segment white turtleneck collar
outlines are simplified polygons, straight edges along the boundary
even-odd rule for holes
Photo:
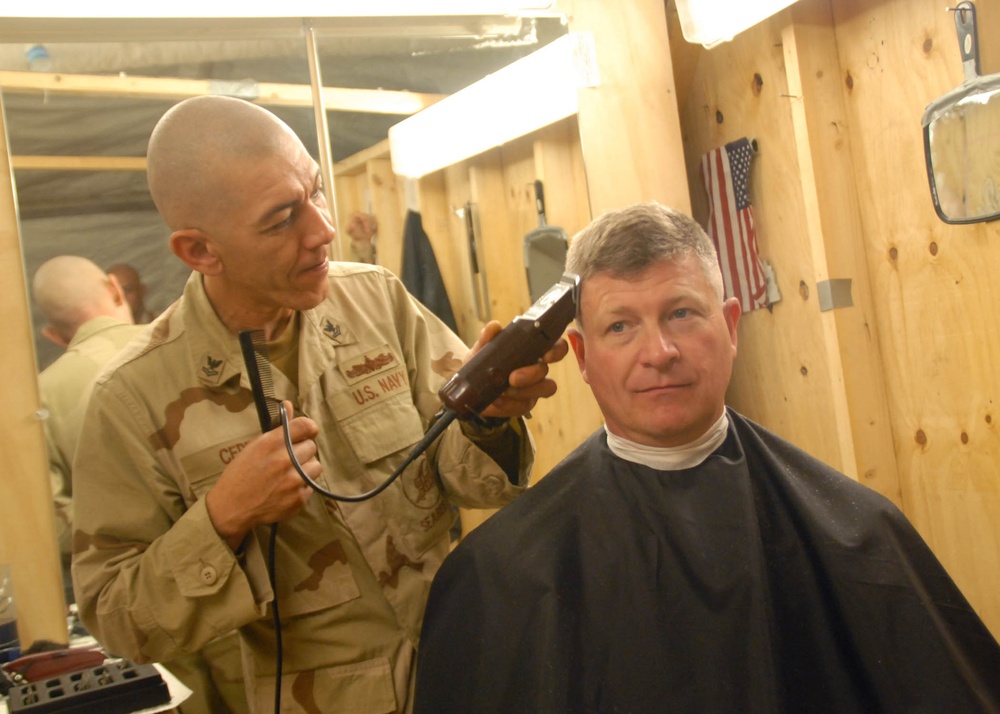
[[[608,446],[614,454],[625,460],[647,466],[653,469],[671,471],[691,468],[700,464],[723,443],[726,437],[729,421],[725,408],[721,416],[706,433],[693,442],[679,447],[655,447],[642,445],[612,434],[605,424]]]

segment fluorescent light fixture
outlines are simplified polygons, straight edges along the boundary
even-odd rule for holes
[[[154,0],[138,4],[132,0],[89,0],[85,4],[75,0],[47,0],[42,3],[7,3],[0,13],[1,17],[30,18],[222,18],[245,17],[369,17],[521,14],[526,11],[540,11],[552,8],[553,0],[403,0],[287,0],[277,3],[272,0],[247,0],[237,3],[230,0],[172,0],[168,2]]]
[[[393,172],[404,177],[417,178],[504,144],[579,112],[578,90],[598,85],[593,38],[590,33],[569,33],[477,82],[453,94],[391,127],[388,131]]]
[[[709,49],[720,43],[732,40],[735,35],[760,22],[792,4],[796,0],[677,0],[677,9],[684,37],[688,42],[700,44]]]

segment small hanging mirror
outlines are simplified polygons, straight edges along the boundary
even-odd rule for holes
[[[1000,74],[980,75],[980,70],[975,8],[971,2],[963,1],[953,8],[961,55],[964,67],[965,81],[927,106],[922,119],[926,163],[931,193],[936,212],[942,221],[951,225],[989,221],[1000,218]]]

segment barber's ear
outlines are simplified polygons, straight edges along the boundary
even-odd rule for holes
[[[571,327],[566,331],[566,336],[576,357],[583,381],[589,384],[589,380],[587,376],[585,354],[585,348],[584,339],[582,333],[576,328]]]
[[[218,275],[222,270],[222,264],[208,235],[197,229],[184,229],[173,232],[168,240],[172,252],[191,269],[206,275]]]

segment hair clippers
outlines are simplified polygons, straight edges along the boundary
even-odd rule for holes
[[[557,341],[576,314],[580,279],[576,274],[565,272],[560,281],[547,290],[524,314],[516,317],[446,382],[438,394],[447,409],[451,410],[461,419],[474,419],[495,400],[509,385],[510,373],[516,369],[536,363]]]

